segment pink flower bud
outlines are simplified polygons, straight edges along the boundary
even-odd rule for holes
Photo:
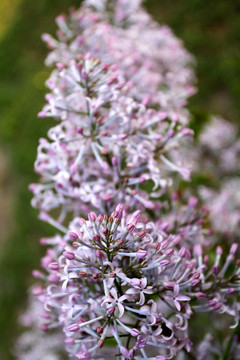
[[[170,130],[169,131],[167,135],[168,139],[170,139],[174,137],[174,130],[172,129]]]
[[[69,251],[64,251],[63,254],[63,256],[69,260],[74,260],[75,258],[75,254],[73,252]]]
[[[103,214],[99,214],[97,218],[97,222],[101,224],[102,223],[104,218]]]
[[[132,224],[127,224],[126,228],[128,232],[132,232],[135,228],[136,227]]]
[[[86,220],[82,218],[79,218],[79,222],[81,226],[85,225],[86,224]]]
[[[97,249],[96,252],[96,257],[100,259],[100,258],[104,258],[105,256],[105,255],[101,250]]]
[[[54,273],[53,273],[51,274],[47,277],[47,280],[50,282],[58,283],[59,281],[59,277]]]
[[[104,346],[104,340],[102,339],[101,338],[98,342],[98,347],[101,348]]]
[[[115,307],[113,306],[111,307],[107,310],[108,314],[113,315],[115,311]]]
[[[193,279],[191,282],[192,287],[193,286],[197,286],[195,285],[199,284],[200,280],[198,279]]]
[[[194,255],[197,257],[202,256],[202,248],[201,244],[195,244],[194,247]]]
[[[104,327],[98,327],[97,330],[97,334],[100,335],[102,334],[104,329],[102,328]]]
[[[171,257],[173,255],[174,251],[174,249],[172,248],[170,248],[166,250],[165,253],[166,256]]]
[[[138,259],[142,259],[146,257],[147,253],[147,251],[142,249],[141,249],[137,251],[136,256]]]
[[[216,250],[217,255],[222,255],[223,251],[221,246],[218,246]]]
[[[136,337],[139,335],[139,330],[135,329],[137,328],[132,328],[130,332],[131,336]]]
[[[230,254],[234,256],[235,255],[238,248],[238,244],[237,243],[233,243],[230,249]]]
[[[68,234],[69,238],[73,241],[75,241],[79,238],[76,232],[70,231]]]
[[[127,138],[127,134],[119,134],[117,137],[118,140],[125,140]]]
[[[197,298],[202,299],[208,298],[207,297],[207,295],[205,293],[201,292],[197,292],[196,294]]]
[[[141,215],[141,211],[139,210],[138,210],[134,212],[131,217],[130,222],[132,224],[136,225],[138,222]]]
[[[97,216],[95,212],[90,212],[88,215],[88,217],[91,222],[95,222],[95,221],[97,218]]]
[[[159,266],[163,266],[161,267],[166,266],[171,262],[168,260],[167,260],[163,259],[165,260],[161,260],[159,264],[161,265]]]
[[[99,235],[98,234],[94,234],[93,236],[93,240],[98,243],[99,241],[100,243],[100,239],[101,239]]]
[[[42,278],[43,274],[38,270],[34,270],[33,269],[32,274],[35,278]]]
[[[59,268],[59,264],[57,262],[53,262],[49,264],[48,267],[49,269],[54,270],[58,270]]]
[[[167,249],[167,247],[169,244],[169,240],[165,240],[161,242],[161,248],[163,251],[166,247]]]
[[[183,247],[179,250],[179,256],[182,258],[184,258],[186,253],[186,249]]]
[[[73,324],[66,329],[70,332],[75,332],[79,330],[80,329],[78,324]]]
[[[220,303],[218,303],[213,306],[214,310],[219,310],[222,306],[222,304]]]
[[[139,238],[143,239],[146,235],[146,232],[144,231],[140,231],[138,234]]]
[[[117,165],[118,167],[118,159],[116,157],[112,157],[112,165],[116,167]]]
[[[65,344],[70,345],[74,345],[75,343],[75,342],[74,338],[66,338],[64,341]]]
[[[174,289],[174,285],[177,283],[173,281],[169,281],[164,284],[166,289],[170,289],[170,290]]]

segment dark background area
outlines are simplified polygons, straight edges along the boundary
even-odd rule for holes
[[[42,250],[39,244],[39,237],[51,234],[51,229],[37,220],[37,212],[30,207],[31,196],[27,185],[37,179],[33,172],[33,165],[36,155],[38,140],[41,136],[45,136],[52,121],[37,118],[37,114],[42,108],[46,91],[44,84],[50,71],[43,66],[47,51],[39,36],[44,32],[55,34],[56,28],[54,19],[60,13],[66,12],[70,6],[78,6],[81,1],[73,0],[16,0],[12,2],[0,0],[0,11],[2,7],[0,31],[0,219],[0,352],[0,360],[12,360],[13,341],[19,331],[17,324],[17,317],[26,300],[28,286],[32,283],[31,270],[38,267]],[[145,6],[158,22],[168,24],[177,36],[182,39],[186,47],[195,57],[197,61],[196,71],[199,91],[190,101],[189,107],[193,115],[193,124],[196,129],[205,121],[207,113],[220,114],[230,121],[239,122],[240,108],[240,1],[220,0],[211,2],[204,0],[146,0]],[[4,10],[12,15],[4,19]]]

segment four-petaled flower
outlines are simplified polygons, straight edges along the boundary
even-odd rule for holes
[[[145,294],[152,294],[153,292],[152,286],[147,286],[147,279],[145,278],[142,279],[134,278],[130,280],[130,284],[132,285],[132,288],[128,289],[126,292],[126,294],[131,295],[139,295],[139,301],[135,304],[143,305],[145,301]]]
[[[123,315],[125,310],[124,309],[124,305],[121,303],[129,297],[127,295],[123,295],[119,297],[118,298],[118,294],[115,288],[112,288],[110,291],[111,296],[109,295],[107,295],[102,303],[102,305],[105,304],[109,304],[108,308],[113,308],[117,307],[119,312],[118,316],[120,319]]]
[[[179,293],[179,284],[175,283],[174,286],[173,291],[173,295],[167,294],[169,295],[165,295],[165,299],[173,301],[174,304],[176,308],[180,313],[181,310],[181,306],[180,302],[183,301],[190,301],[191,299],[190,297],[183,295],[178,295]]]

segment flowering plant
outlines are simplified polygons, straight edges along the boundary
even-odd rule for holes
[[[223,318],[234,331],[228,336],[223,359],[229,359],[239,346],[237,331],[239,323],[240,262],[237,258],[238,243],[234,234],[236,227],[231,227],[229,243],[221,245],[225,227],[214,224],[214,217],[219,211],[201,204],[208,189],[199,189],[200,201],[181,182],[190,180],[190,162],[195,173],[199,169],[194,162],[197,158],[204,163],[204,146],[208,144],[209,129],[201,136],[199,150],[193,150],[193,131],[188,127],[190,115],[186,107],[187,99],[195,91],[192,67],[193,60],[169,29],[154,22],[141,6],[141,1],[111,0],[86,0],[79,10],[72,10],[69,17],[62,15],[57,18],[58,29],[57,40],[45,33],[43,37],[51,51],[46,63],[55,67],[47,83],[50,93],[46,95],[47,103],[39,114],[40,117],[52,116],[58,123],[48,131],[48,139],[40,139],[35,169],[41,176],[39,183],[29,186],[34,195],[32,205],[40,209],[40,218],[55,227],[58,232],[54,237],[41,239],[41,243],[50,246],[41,262],[42,270],[32,272],[39,282],[31,291],[43,305],[41,329],[47,336],[64,337],[65,351],[61,340],[49,350],[59,358],[64,350],[69,358],[81,359],[156,360],[193,358],[202,360],[213,343],[219,354],[219,345],[209,333],[204,339],[198,338],[199,346],[193,346],[192,331],[196,317],[208,312],[214,321]],[[24,358],[24,346],[19,346],[17,352],[20,359]],[[227,135],[221,140],[228,145]],[[185,156],[191,147],[191,156]]]

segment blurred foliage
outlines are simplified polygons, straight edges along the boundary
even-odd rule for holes
[[[11,4],[9,4],[9,0],[1,0],[0,3],[0,37],[1,39],[4,35],[4,34],[8,27],[8,24],[11,23],[20,4],[21,0],[11,0]]]
[[[15,205],[12,230],[0,253],[0,327],[3,331],[0,348],[0,360],[12,360],[12,342],[17,332],[16,321],[19,311],[26,298],[26,290],[31,282],[31,269],[38,267],[41,252],[38,240],[40,237],[51,233],[50,228],[37,221],[37,212],[30,207],[31,194],[27,190],[28,184],[37,179],[33,172],[33,166],[39,137],[44,136],[51,124],[50,120],[37,119],[36,115],[43,105],[45,89],[43,84],[49,73],[44,66],[44,61],[47,51],[40,39],[41,33],[46,32],[54,33],[56,29],[54,19],[59,13],[66,12],[70,6],[79,6],[80,0],[43,0],[39,1],[23,0],[13,1],[1,0],[0,12],[4,4],[10,6],[8,14],[1,22],[7,30],[0,27],[0,34],[4,35],[0,43],[0,71],[1,75],[0,90],[0,140],[9,156],[13,182],[15,187]],[[190,102],[190,108],[193,114],[193,126],[197,133],[208,118],[208,112],[219,113],[229,119],[238,121],[240,112],[240,104],[238,100],[240,89],[240,23],[239,19],[240,9],[240,1],[234,0],[211,2],[204,0],[146,0],[146,6],[158,21],[168,24],[184,42],[189,51],[193,53],[197,60],[197,73],[199,92]]]
[[[155,19],[161,23],[165,23],[170,26],[178,37],[182,39],[186,47],[195,57],[197,61],[196,73],[198,82],[198,94],[194,96],[190,102],[190,108],[199,109],[203,108],[211,113],[220,114],[230,120],[239,122],[240,108],[239,96],[240,90],[240,48],[239,44],[240,40],[240,0],[220,0],[210,2],[206,0],[174,0],[170,1],[166,0],[146,0],[146,6],[150,13],[154,15]]]

